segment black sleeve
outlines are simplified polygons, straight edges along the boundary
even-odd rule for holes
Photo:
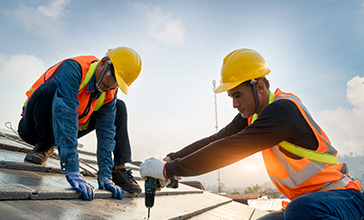
[[[291,101],[285,100],[278,100],[267,106],[257,120],[251,125],[246,127],[235,135],[227,136],[219,140],[215,141],[185,157],[177,159],[166,164],[167,177],[175,176],[194,176],[203,174],[229,165],[245,158],[253,154],[271,147],[279,143],[285,139],[297,145],[297,139],[302,139],[300,136],[301,132],[300,129],[308,129],[312,132],[309,128],[296,128],[295,124],[298,119],[293,120],[294,117],[298,117],[300,121],[304,120],[297,107]],[[295,135],[291,135],[294,130]]]
[[[248,125],[247,120],[247,119],[242,118],[240,114],[237,114],[231,122],[225,127],[218,132],[210,136],[199,140],[185,147],[177,152],[170,153],[166,156],[168,156],[173,160],[177,158],[182,158],[202,148],[215,141],[223,138],[237,133],[247,126]]]

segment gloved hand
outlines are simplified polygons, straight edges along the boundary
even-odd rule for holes
[[[98,179],[99,189],[103,189],[105,188],[113,193],[113,198],[123,199],[123,196],[124,192],[122,188],[114,184],[114,183],[110,178],[106,177],[102,177]]]
[[[170,183],[170,180],[165,177],[164,172],[165,166],[165,162],[155,158],[153,157],[148,159],[143,163],[141,165],[139,171],[144,181],[145,179],[146,181],[147,177],[152,177],[159,180],[159,182],[161,186],[161,188],[163,188]],[[156,190],[160,190],[159,188]]]
[[[94,193],[93,186],[87,183],[83,176],[83,175],[78,172],[72,172],[66,174],[66,178],[70,185],[78,192],[82,193],[82,196],[84,200],[88,200],[90,201],[94,199]]]

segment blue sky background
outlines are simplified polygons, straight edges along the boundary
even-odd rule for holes
[[[119,92],[118,97],[127,103],[129,114],[129,131],[133,152],[133,160],[143,160],[152,156],[163,158],[167,153],[180,149],[191,142],[215,132],[214,96],[212,90],[212,80],[220,81],[220,70],[223,58],[233,50],[244,47],[254,49],[261,53],[272,71],[268,77],[273,92],[276,88],[298,95],[327,134],[340,153],[364,154],[364,0],[313,0],[299,1],[275,0],[197,1],[193,0],[175,1],[136,1],[106,0],[102,1],[40,0],[13,0],[0,2],[0,26],[1,30],[0,53],[0,90],[2,105],[0,112],[0,126],[5,127],[4,123],[10,121],[17,128],[25,92],[47,68],[65,58],[85,54],[91,54],[101,58],[109,48],[120,46],[131,46],[141,55],[143,63],[141,75],[131,87],[127,96]],[[238,185],[259,182],[267,179],[259,153],[243,161],[222,170],[221,179],[226,185]],[[237,112],[232,106],[231,99],[225,93],[217,95],[219,128],[230,122]],[[95,151],[96,141],[94,134],[80,140],[86,150]],[[213,183],[216,179],[216,172],[201,177],[204,181]]]

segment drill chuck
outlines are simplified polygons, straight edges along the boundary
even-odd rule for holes
[[[148,208],[152,208],[154,204],[155,196],[155,189],[151,188],[146,188],[145,191],[145,206]]]
[[[150,208],[152,208],[154,206],[155,194],[156,189],[160,188],[161,186],[158,180],[151,177],[147,177],[147,179],[145,182],[145,205],[148,209],[148,220],[150,216]],[[178,186],[178,180],[177,178],[173,178],[171,181],[171,183],[166,187],[173,188],[177,188]]]
[[[154,203],[155,196],[155,192],[158,187],[160,187],[159,181],[158,180],[151,177],[148,177],[146,181],[145,182],[145,205],[148,209],[149,208],[153,207]]]

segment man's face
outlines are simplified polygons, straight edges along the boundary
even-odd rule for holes
[[[248,86],[244,84],[236,87],[228,91],[227,92],[229,97],[231,97],[233,101],[233,107],[237,109],[242,116],[244,118],[248,118],[254,114],[255,112],[255,103],[253,94],[252,89]]]
[[[116,88],[117,86],[116,78],[115,77],[109,69],[105,74],[99,86],[102,91],[110,91]]]
[[[105,72],[98,87],[103,91],[110,91],[116,88],[117,86],[117,82],[114,73],[114,69],[110,63],[107,61],[110,60],[106,57],[103,57],[97,67],[95,72],[96,78],[96,82],[98,82],[101,75],[104,70]]]

